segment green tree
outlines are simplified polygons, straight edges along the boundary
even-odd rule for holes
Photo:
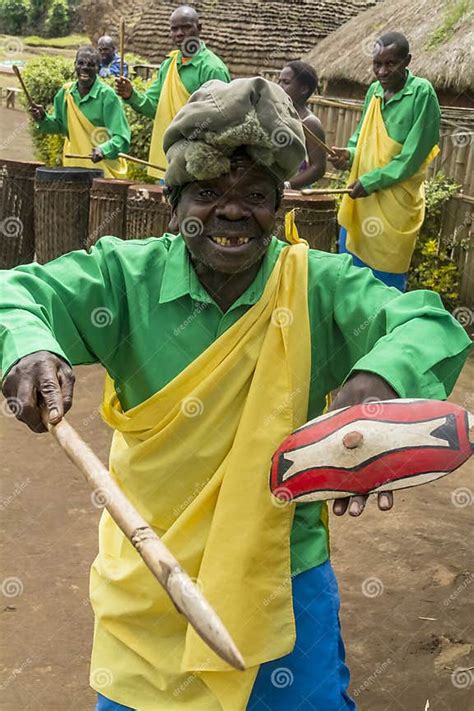
[[[68,34],[70,25],[70,17],[69,8],[67,0],[51,0],[47,16],[46,25],[46,32],[48,37],[61,37]]]
[[[29,11],[29,0],[0,0],[0,30],[8,34],[17,35],[22,33],[27,23]]]
[[[45,0],[30,0],[30,6],[28,16],[28,24],[31,31],[34,34],[40,35],[44,28],[47,9]]]

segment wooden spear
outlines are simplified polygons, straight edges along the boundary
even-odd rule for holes
[[[305,125],[305,121],[311,116],[308,116],[304,119],[302,119],[303,128],[305,133],[309,136],[327,153],[332,156],[336,156],[336,153],[321,139]]]
[[[120,22],[120,46],[119,50],[120,54],[120,77],[123,77],[124,73],[124,60],[125,38],[125,21],[122,15]]]
[[[34,103],[21,75],[20,68],[16,65],[12,65],[12,69],[19,81],[23,91],[25,95],[29,105],[31,108],[35,107],[35,103]]]
[[[317,189],[308,188],[300,190],[301,194],[306,195],[311,195],[316,194],[322,195],[326,194],[330,195],[343,194],[348,194],[352,191],[348,188],[340,189]]]
[[[245,662],[227,630],[204,596],[160,539],[132,505],[102,463],[69,423],[64,418],[56,425],[52,425],[48,422],[47,415],[43,409],[43,422],[69,458],[79,469],[93,489],[97,500],[104,504],[110,515],[136,549],[152,573],[168,594],[179,612],[183,614],[203,640],[223,659],[238,670],[245,670]]]

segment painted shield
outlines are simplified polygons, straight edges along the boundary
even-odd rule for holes
[[[317,501],[411,487],[437,479],[457,469],[471,456],[472,450],[469,438],[469,413],[461,407],[448,402],[432,400],[399,400],[369,402],[328,413],[305,424],[288,437],[273,456],[270,478],[271,491],[277,498],[299,501]]]

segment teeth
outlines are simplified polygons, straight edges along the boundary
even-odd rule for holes
[[[225,237],[219,237],[215,236],[211,238],[213,241],[222,246],[231,246],[232,243],[230,239]],[[237,245],[240,246],[244,244],[246,244],[250,241],[249,238],[245,237],[239,237],[237,240]]]

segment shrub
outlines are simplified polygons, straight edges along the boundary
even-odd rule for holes
[[[8,34],[16,35],[21,34],[25,27],[28,20],[29,8],[29,0],[0,0],[0,30]]]
[[[67,0],[51,0],[47,16],[46,25],[46,32],[49,37],[59,37],[67,35],[69,31],[69,9]]]

